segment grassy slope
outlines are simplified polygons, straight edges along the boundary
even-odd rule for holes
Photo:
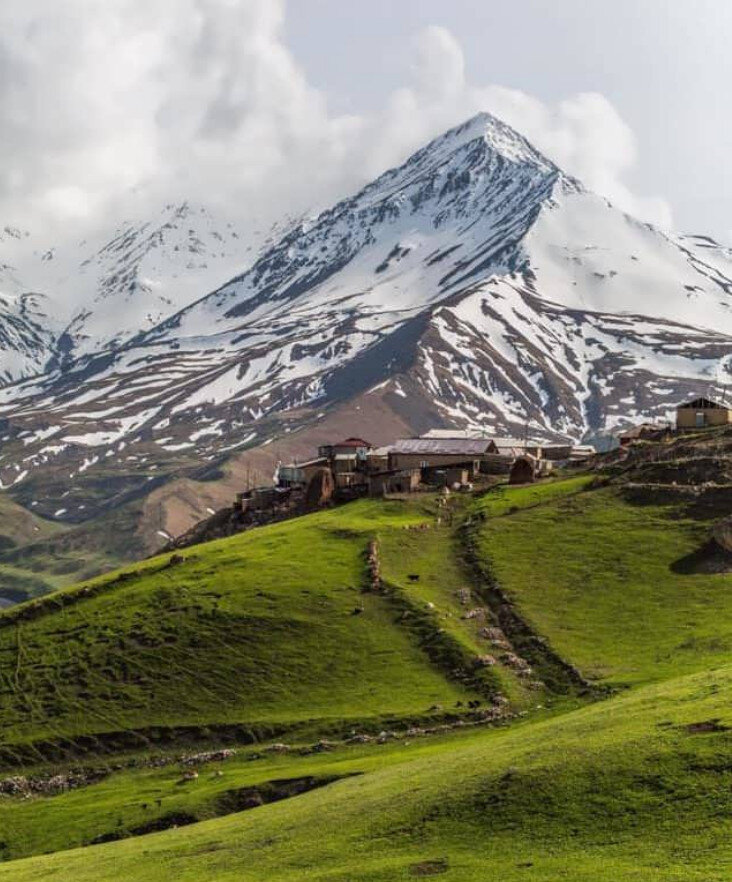
[[[724,730],[693,734],[687,726],[714,719],[731,725],[732,669],[728,668],[655,685],[552,719],[443,742],[385,748],[378,769],[294,799],[190,827],[123,842],[21,861],[0,868],[0,878],[22,882],[56,878],[93,882],[133,878],[141,882],[194,882],[328,880],[382,882],[414,878],[416,865],[444,860],[444,879],[481,882],[487,879],[595,882],[690,880],[722,882],[732,873],[730,733]],[[361,758],[345,756],[340,769],[358,770]],[[333,767],[334,757],[319,758],[320,768]],[[401,762],[393,763],[394,750],[403,751]]]
[[[622,491],[610,487],[578,494],[506,516],[487,520],[482,529],[481,550],[498,581],[541,634],[566,658],[578,665],[585,674],[619,685],[660,679],[717,665],[732,660],[732,574],[679,573],[672,568],[675,563],[698,549],[709,538],[710,522],[689,517],[681,504],[631,505],[622,498]],[[490,516],[492,501],[488,495],[480,503]],[[506,504],[498,498],[496,508],[502,513]]]
[[[35,543],[59,534],[63,529],[54,523],[36,516],[15,502],[5,493],[0,493],[0,597],[6,596],[17,602],[29,597],[52,590],[55,585],[52,579],[48,579],[22,566],[15,566],[2,563],[3,556],[12,554],[15,549],[29,543]]]
[[[17,545],[0,551],[0,572],[4,569],[19,569],[48,584],[46,591],[66,586],[114,569],[132,561],[141,559],[147,552],[141,537],[136,533],[141,503],[134,501],[86,523],[74,526],[41,521],[53,529],[35,534]]]
[[[55,595],[36,603],[49,612],[27,621],[14,621],[12,612],[0,619],[0,722],[6,743],[162,725],[168,726],[234,722],[289,722],[306,719],[425,713],[436,702],[448,708],[475,695],[458,683],[450,682],[428,658],[388,597],[362,593],[366,575],[364,551],[371,536],[384,535],[393,549],[414,534],[403,528],[432,518],[420,504],[366,502],[272,526],[190,550],[183,564],[166,568],[164,558],[132,567],[128,578],[105,577],[90,586],[103,588],[97,596],[84,596],[84,589],[71,589],[62,596],[77,600],[61,609]],[[412,589],[412,603],[425,608],[417,587]]]
[[[692,671],[702,672],[647,685],[582,710],[497,731],[480,730],[439,739],[350,748],[319,756],[286,756],[250,762],[244,754],[221,766],[221,778],[205,767],[198,782],[179,786],[177,769],[127,771],[73,794],[0,805],[0,834],[15,855],[85,842],[114,825],[133,826],[150,817],[153,799],[161,799],[163,811],[186,810],[205,818],[225,791],[276,777],[361,771],[367,774],[284,802],[175,831],[0,867],[0,879],[165,880],[371,880],[413,879],[419,862],[447,859],[445,879],[620,880],[721,880],[729,878],[732,861],[728,819],[732,805],[732,738],[724,728],[693,735],[684,726],[716,719],[731,725],[732,667],[703,672],[728,660],[729,616],[723,594],[731,576],[678,575],[669,566],[705,541],[709,525],[672,506],[631,506],[611,488],[582,492],[588,478],[490,493],[474,504],[488,518],[481,526],[481,552],[521,610],[560,652],[583,668],[617,683],[659,680]],[[261,587],[267,597],[282,600],[269,611],[278,618],[296,601],[298,578],[311,587],[314,569],[304,559],[327,556],[326,572],[364,574],[360,551],[349,570],[344,549],[378,535],[384,576],[416,606],[432,603],[439,623],[468,653],[481,648],[474,630],[454,606],[454,591],[465,582],[454,537],[447,530],[415,531],[402,529],[429,516],[418,501],[407,505],[369,502],[203,547],[189,566],[161,571],[107,595],[139,604],[173,577],[184,586],[189,575],[199,587],[215,574],[219,585],[235,574],[236,586],[223,594],[220,606],[239,596],[257,604],[246,575],[257,562],[276,578],[283,529],[296,531],[287,544],[294,559],[282,564],[289,588]],[[347,715],[357,707],[343,704],[347,681],[337,678],[329,696],[308,680],[301,685],[323,712],[333,704]],[[408,652],[393,659],[423,686],[425,675],[438,676],[402,629]],[[523,688],[500,670],[501,687],[520,702]],[[381,712],[392,691],[379,683],[370,695]],[[310,624],[320,629],[334,607],[319,607]],[[379,622],[391,630],[395,620],[392,609]],[[278,690],[279,656],[269,676]],[[338,597],[326,578],[319,590]],[[359,714],[369,699],[356,698]],[[253,644],[253,658],[264,649]]]

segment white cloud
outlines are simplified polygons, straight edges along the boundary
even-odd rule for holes
[[[148,205],[185,198],[201,201],[235,216],[272,220],[284,213],[323,205],[357,187],[441,131],[480,110],[490,110],[516,127],[556,162],[625,209],[666,226],[672,221],[668,205],[661,199],[638,198],[624,181],[636,158],[633,134],[604,96],[590,93],[570,96],[553,108],[518,90],[467,82],[462,49],[450,31],[436,25],[415,36],[409,82],[394,90],[382,110],[371,115],[332,116],[325,95],[310,84],[284,41],[285,0],[108,0],[102,5],[92,0],[4,0],[0,14],[0,221],[30,228],[47,238],[115,219],[124,212],[131,189]]]

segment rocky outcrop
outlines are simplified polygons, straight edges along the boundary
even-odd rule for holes
[[[727,552],[732,553],[732,516],[729,516],[719,521],[713,528],[712,534],[714,540],[720,548]]]

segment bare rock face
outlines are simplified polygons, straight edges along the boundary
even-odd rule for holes
[[[715,542],[725,551],[732,553],[732,515],[724,518],[715,524],[712,533]]]

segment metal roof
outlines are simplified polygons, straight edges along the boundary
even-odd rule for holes
[[[432,429],[420,436],[423,439],[439,440],[454,439],[468,440],[469,439],[479,439],[488,438],[486,431],[478,429]]]
[[[431,439],[420,438],[416,439],[400,439],[392,445],[391,452],[399,454],[434,455],[456,455],[477,456],[485,454],[492,446],[492,442],[488,439],[457,439],[453,438],[441,439]]]
[[[697,410],[712,409],[729,410],[730,408],[726,405],[705,397],[701,397],[685,403],[680,404],[677,409],[693,409]]]
[[[539,442],[511,437],[494,437],[493,440],[495,444],[499,449],[505,447],[515,448],[536,447],[542,446]]]

